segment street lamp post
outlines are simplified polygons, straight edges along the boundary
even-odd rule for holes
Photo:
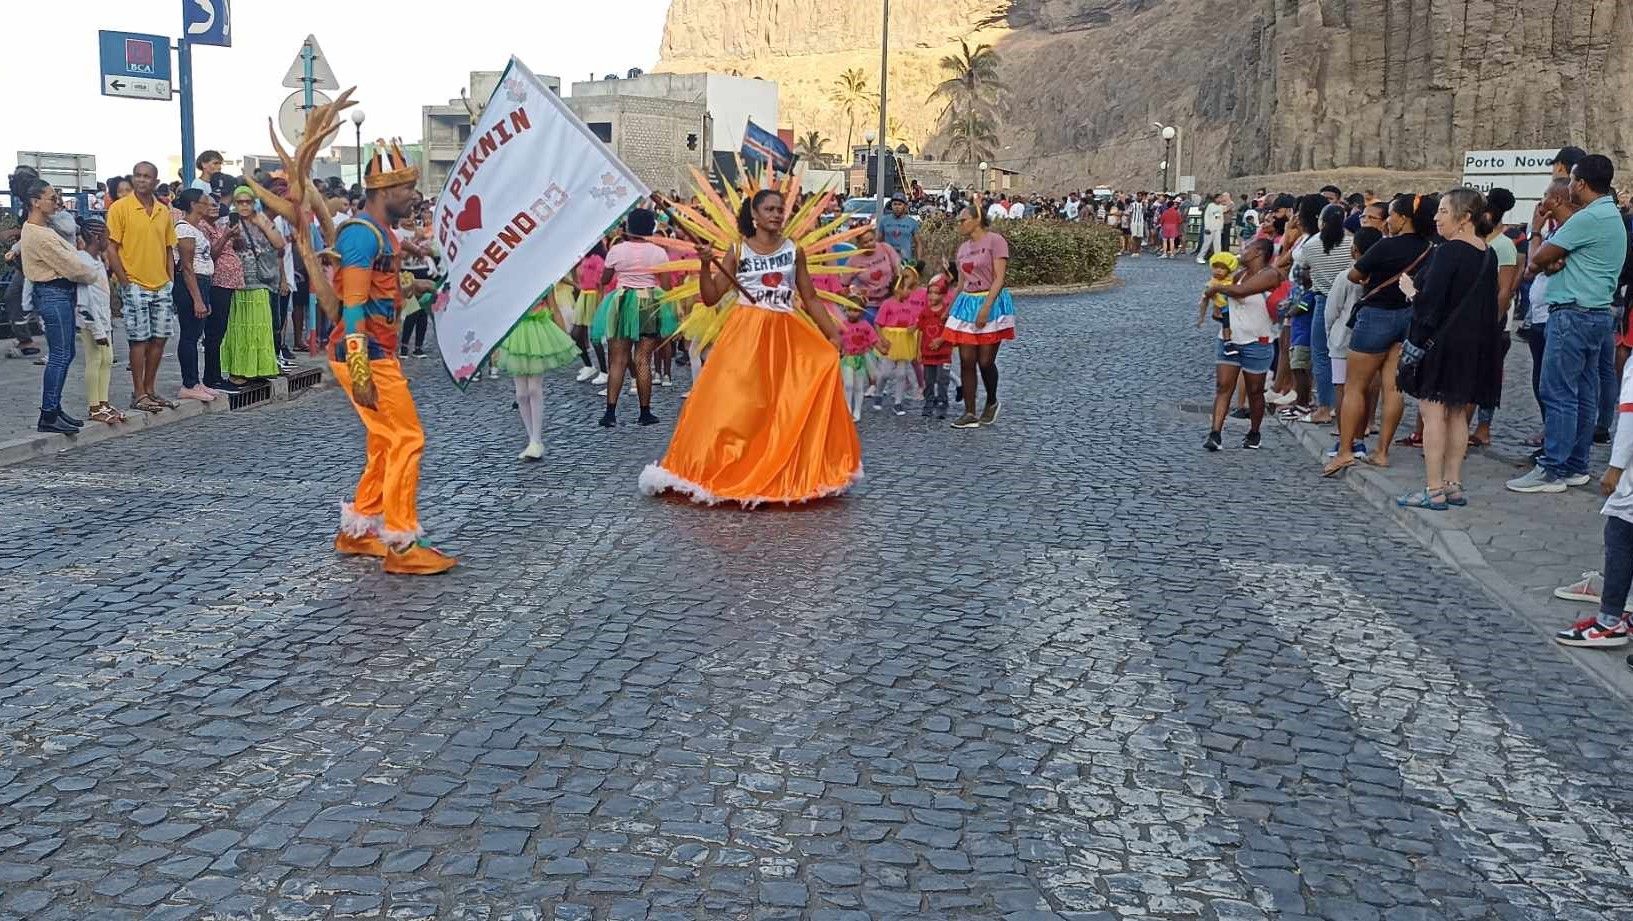
[[[876,163],[876,190],[875,223],[881,222],[884,210],[886,195],[886,151],[888,147],[887,124],[888,90],[889,26],[890,0],[882,0],[881,63],[879,109],[878,146],[875,151]]]
[[[362,162],[363,154],[361,140],[361,127],[365,119],[365,113],[359,109],[353,109],[350,118],[354,124],[356,140],[355,159],[357,175],[355,181],[360,186],[363,181],[363,166]]]
[[[1161,136],[1165,143],[1165,151],[1163,165],[1163,190],[1166,194],[1171,191],[1170,184],[1170,165],[1174,160],[1174,144],[1179,130],[1172,126],[1164,126],[1154,122],[1154,124],[1161,129]]]
[[[983,196],[988,192],[987,184],[987,172],[989,168],[989,163],[984,160],[979,163],[978,191]]]

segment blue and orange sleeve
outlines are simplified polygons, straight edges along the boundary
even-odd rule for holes
[[[355,225],[344,228],[338,235],[335,248],[341,260],[336,279],[341,306],[341,318],[347,335],[361,334],[373,276],[373,266],[378,255],[379,245],[378,238],[369,228]]]

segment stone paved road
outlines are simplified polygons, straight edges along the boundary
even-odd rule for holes
[[[552,380],[548,463],[524,469],[504,381],[461,398],[427,372],[418,387],[432,442],[423,494],[430,527],[465,565],[440,581],[395,581],[327,552],[336,499],[356,468],[354,421],[337,395],[195,423],[0,472],[0,564],[11,588],[0,628],[0,917],[11,919],[929,919],[1576,919],[1633,917],[1629,716],[1553,649],[1341,489],[1318,487],[1304,451],[1270,427],[1264,452],[1201,453],[1202,422],[1175,407],[1208,386],[1207,342],[1189,327],[1195,265],[1138,260],[1123,269],[1130,284],[1106,295],[1023,301],[1026,340],[1005,354],[1008,408],[1000,427],[972,433],[874,415],[863,426],[868,478],[852,498],[809,509],[744,514],[643,499],[632,488],[637,470],[661,450],[668,428],[596,430],[593,395]]]

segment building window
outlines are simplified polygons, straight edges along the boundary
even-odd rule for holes
[[[459,141],[462,145],[469,139],[471,132],[471,126],[468,124],[459,124],[457,128]]]
[[[609,122],[591,122],[586,125],[603,143],[611,144],[613,139],[612,134],[612,124]]]

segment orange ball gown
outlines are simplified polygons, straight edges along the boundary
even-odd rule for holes
[[[748,295],[731,310],[683,408],[666,454],[640,474],[639,487],[650,496],[673,490],[705,505],[733,501],[748,509],[766,503],[796,504],[842,493],[863,476],[859,436],[844,397],[837,352],[812,322],[795,311],[796,243],[787,238],[775,252],[760,255],[742,243],[735,277]]]

